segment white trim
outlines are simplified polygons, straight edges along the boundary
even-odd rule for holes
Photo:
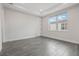
[[[11,41],[14,41],[19,40],[32,38],[40,36],[40,34],[36,34],[38,35],[33,35],[20,38],[10,39],[7,40],[7,39],[3,41],[3,43]]]
[[[59,37],[57,37],[51,36],[53,37],[46,35],[42,34],[42,36],[50,38],[52,38],[63,41],[67,42],[76,43],[74,44],[79,44],[79,41],[76,41],[74,40],[75,41],[67,39]]]

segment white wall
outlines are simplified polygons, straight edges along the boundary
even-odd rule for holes
[[[34,16],[26,14],[16,11],[9,9],[6,8],[5,11],[5,40],[4,38],[3,42],[16,40],[28,38],[39,36],[40,36],[40,35],[41,29],[40,31],[41,27],[40,24],[41,26],[41,18]],[[42,24],[42,35],[48,37],[55,38],[61,40],[67,41],[75,43],[79,43],[79,34],[78,33],[79,29],[79,25],[78,27],[79,19],[78,21],[79,17],[79,4],[78,6],[70,8],[67,9],[68,12],[70,17],[68,23],[68,31],[61,31],[49,32],[48,29],[48,22],[47,22],[49,17],[54,15],[56,13],[52,13],[52,14],[45,17],[43,17]]]
[[[2,37],[1,26],[1,3],[0,6],[0,52],[2,48]]]
[[[76,6],[71,8],[67,8],[67,10],[69,14],[68,28],[68,31],[59,31],[49,32],[48,29],[48,22],[47,22],[49,17],[54,15],[56,13],[52,13],[52,14],[45,17],[44,17],[42,21],[43,21],[42,24],[42,35],[47,37],[54,38],[61,40],[67,41],[75,43],[78,43],[79,45],[79,5]],[[60,12],[60,11],[59,10],[59,12]]]
[[[6,8],[5,9],[5,40],[4,38],[3,42],[16,40],[29,38],[33,37],[40,36],[40,30],[41,26],[40,28],[41,21],[40,23],[41,19],[40,18],[32,15],[22,13],[18,11],[13,10]]]
[[[2,49],[2,38],[3,40],[2,31],[2,21],[4,18],[3,19],[4,15],[3,13],[4,11],[2,4],[0,4],[0,52]]]

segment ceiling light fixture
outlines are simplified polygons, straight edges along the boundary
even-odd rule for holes
[[[40,13],[41,12],[44,10],[40,9]]]
[[[8,5],[13,5],[13,3],[8,3]]]

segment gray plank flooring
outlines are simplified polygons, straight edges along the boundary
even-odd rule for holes
[[[35,37],[37,38],[33,38],[20,40],[9,42],[3,43],[3,49],[1,53],[1,56],[77,56],[78,54],[78,45],[76,44],[66,42],[53,39],[44,37]]]

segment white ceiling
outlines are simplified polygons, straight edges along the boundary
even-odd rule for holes
[[[24,3],[20,4],[16,3],[17,6],[20,6],[31,11],[38,12],[39,14],[39,12],[47,10],[47,9],[52,7],[52,8],[58,5],[57,3]]]
[[[73,5],[75,4],[68,4],[64,3],[66,4],[60,3],[8,3],[10,4],[7,3],[3,5],[5,6],[5,7],[17,10],[22,12],[27,13],[38,16],[47,16],[45,15],[52,13],[50,12],[54,12],[63,8],[68,7]]]

